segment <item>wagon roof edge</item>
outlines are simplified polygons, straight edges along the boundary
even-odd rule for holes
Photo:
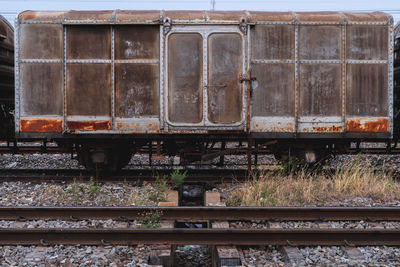
[[[72,22],[79,23],[129,23],[158,24],[162,23],[163,19],[167,17],[173,22],[198,23],[212,23],[227,22],[240,23],[244,18],[246,22],[258,23],[259,22],[292,22],[335,23],[340,23],[344,21],[351,22],[393,23],[393,19],[391,15],[383,12],[346,12],[330,11],[308,12],[270,11],[217,11],[195,10],[104,10],[88,11],[80,10],[58,11],[41,11],[27,10],[20,13],[17,18],[18,22],[23,23],[35,23],[33,22],[56,23]]]

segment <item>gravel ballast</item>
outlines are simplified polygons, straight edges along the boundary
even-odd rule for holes
[[[140,266],[144,267],[148,265],[149,254],[151,250],[150,246],[145,246],[141,245],[135,246],[107,246],[103,247],[97,246],[70,246],[58,245],[49,247],[35,246],[0,246],[0,260],[3,266],[77,266],[81,267],[86,266]]]

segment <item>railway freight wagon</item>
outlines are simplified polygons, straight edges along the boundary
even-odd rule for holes
[[[14,138],[14,122],[13,118],[14,104],[14,32],[13,28],[4,17],[0,15],[0,140],[10,140]]]
[[[132,151],[157,140],[161,153],[181,156],[207,153],[208,142],[232,140],[245,140],[253,147],[259,144],[269,144],[272,152],[281,160],[289,153],[312,162],[336,150],[345,149],[350,141],[371,140],[387,141],[397,136],[393,131],[396,121],[393,115],[393,17],[384,13],[353,13],[331,12],[308,13],[237,11],[116,11],[23,12],[17,17],[16,93],[15,130],[19,138],[45,138],[54,140],[67,149],[76,149],[81,163],[90,169],[97,163],[107,169],[118,169],[129,161]]]

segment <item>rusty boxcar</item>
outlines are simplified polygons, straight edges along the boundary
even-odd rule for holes
[[[16,91],[15,130],[19,138],[45,138],[54,140],[68,148],[73,145],[78,152],[81,163],[90,168],[98,163],[109,169],[118,169],[129,161],[131,151],[153,141],[158,141],[164,153],[182,155],[186,152],[206,151],[206,142],[224,140],[247,140],[250,145],[270,142],[272,151],[280,159],[292,149],[292,153],[303,158],[308,152],[310,161],[346,146],[351,140],[389,140],[394,137],[393,92],[393,18],[386,13],[304,12],[215,11],[141,11],[116,10],[112,11],[69,11],[52,12],[24,11],[16,18]]]
[[[13,118],[14,104],[14,32],[13,28],[4,17],[0,15],[0,140],[11,140],[14,136],[14,122]]]

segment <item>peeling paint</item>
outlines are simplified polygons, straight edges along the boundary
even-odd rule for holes
[[[389,130],[389,119],[385,118],[351,118],[353,119],[348,119],[346,122],[346,131],[351,132],[388,132]]]
[[[313,128],[313,132],[341,132],[343,128],[342,126],[314,126]]]
[[[116,129],[119,131],[133,133],[157,133],[160,131],[159,122],[151,119],[147,120],[142,120],[122,121],[116,121],[115,126],[116,124]]]
[[[111,128],[111,122],[109,121],[105,121],[101,120],[103,121],[67,121],[67,128],[71,130],[84,131],[89,131],[106,130],[110,130]]]
[[[62,132],[62,119],[20,119],[20,131],[23,132]]]
[[[251,121],[250,126],[251,132],[287,132],[292,133],[295,131],[294,124],[294,119],[289,119],[280,118],[282,119],[276,118],[270,118],[266,117],[265,119],[256,119],[253,117]]]

